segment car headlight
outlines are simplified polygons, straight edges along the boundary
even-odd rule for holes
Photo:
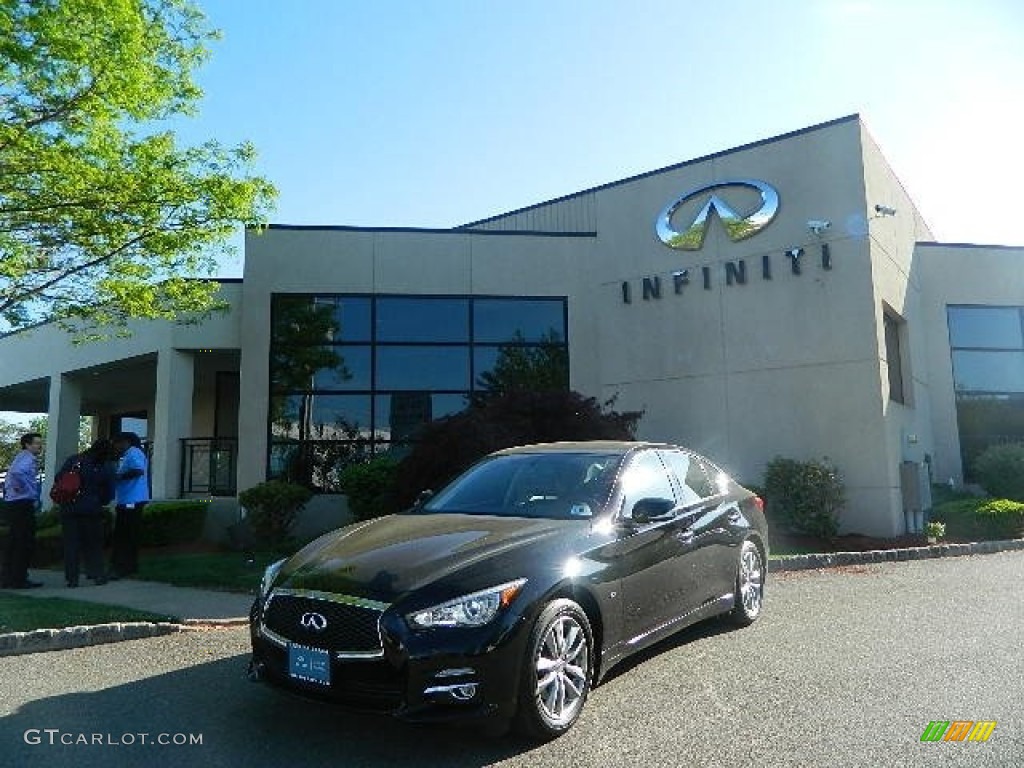
[[[524,578],[457,598],[425,610],[408,615],[407,619],[413,627],[420,628],[443,627],[472,627],[481,626],[491,621],[497,614],[500,609],[509,605],[519,593],[526,582]]]
[[[261,581],[260,590],[260,596],[265,597],[282,566],[288,558],[283,558],[271,564],[265,570]]]

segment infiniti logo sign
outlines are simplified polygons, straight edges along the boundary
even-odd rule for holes
[[[665,245],[678,250],[698,250],[702,247],[706,233],[708,220],[712,210],[716,212],[731,240],[735,242],[755,235],[767,226],[776,216],[779,206],[778,192],[766,182],[750,179],[735,179],[710,184],[688,192],[667,205],[658,216],[655,227],[657,236]],[[757,191],[761,199],[761,207],[742,216],[717,194],[712,194],[690,225],[680,231],[674,228],[671,220],[676,211],[685,203],[703,194],[736,187],[747,187]]]
[[[305,612],[300,619],[300,625],[305,629],[312,631],[321,632],[327,627],[327,621],[326,617],[319,613],[315,612]]]

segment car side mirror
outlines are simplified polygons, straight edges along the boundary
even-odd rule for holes
[[[424,506],[434,495],[434,491],[430,489],[425,489],[418,494],[416,498],[415,505],[418,508]]]
[[[638,500],[634,505],[631,512],[631,519],[636,523],[641,525],[671,518],[676,503],[672,500],[652,497]]]

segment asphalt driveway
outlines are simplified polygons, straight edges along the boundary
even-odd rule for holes
[[[696,628],[634,660],[594,691],[580,722],[567,736],[537,748],[512,740],[492,741],[470,730],[418,728],[315,704],[243,680],[247,640],[243,629],[178,634],[110,645],[0,659],[0,762],[12,765],[134,766],[167,761],[214,766],[342,765],[346,767],[407,765],[470,768],[494,765],[539,768],[578,766],[1005,766],[1024,764],[1023,642],[1024,608],[1017,585],[1024,570],[1024,551],[989,555],[778,574],[769,579],[767,614],[749,630],[725,631],[715,623]],[[201,734],[202,744],[71,744],[25,743],[27,731],[101,735],[117,740],[124,734]],[[998,724],[986,743],[920,743],[921,734],[931,720],[994,720]]]

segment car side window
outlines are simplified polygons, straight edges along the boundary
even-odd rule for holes
[[[634,456],[622,474],[621,483],[623,498],[623,514],[629,516],[633,507],[639,499],[654,498],[676,501],[676,497],[665,467],[655,451],[645,450]]]
[[[687,505],[696,503],[705,498],[718,494],[699,458],[683,451],[672,450],[661,452],[665,463],[677,478],[683,494],[682,504]]]

